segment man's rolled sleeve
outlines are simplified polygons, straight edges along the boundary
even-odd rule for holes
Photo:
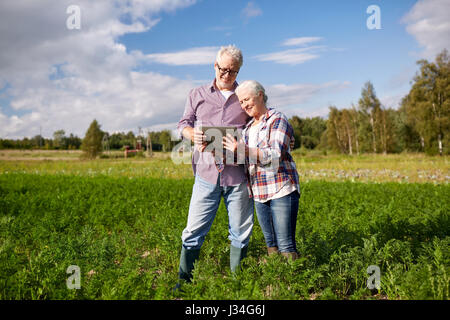
[[[177,126],[178,133],[181,139],[183,139],[183,131],[186,127],[190,127],[193,128],[196,120],[194,94],[194,89],[192,89],[189,93],[185,106],[184,113]]]

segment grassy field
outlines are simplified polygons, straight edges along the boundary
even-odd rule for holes
[[[233,276],[229,271],[229,249],[227,215],[222,202],[215,222],[205,242],[195,271],[193,284],[185,286],[185,293],[175,296],[170,291],[176,282],[182,230],[185,226],[193,181],[190,164],[176,165],[170,160],[170,154],[157,154],[152,158],[78,160],[79,153],[0,151],[0,299],[445,299],[449,298],[450,244],[449,223],[450,195],[448,158],[419,155],[363,155],[354,157],[313,153],[295,155],[300,175],[302,191],[297,228],[297,242],[300,258],[288,264],[279,256],[266,257],[264,240],[256,218],[248,256],[244,261],[242,271]],[[368,266],[379,266],[381,273],[381,290],[369,290],[366,285]],[[65,272],[70,265],[79,266],[81,275],[81,289],[69,290],[65,282],[70,275]]]
[[[357,156],[339,155],[324,155],[320,152],[302,153],[297,149],[293,154],[296,162],[301,181],[317,180],[334,181],[391,182],[446,183],[450,182],[450,156],[441,157],[437,156],[433,157],[420,154],[361,155]],[[190,162],[175,164],[171,159],[171,153],[154,153],[153,158],[137,158],[127,159],[119,158],[124,154],[118,150],[110,153],[111,159],[101,159],[94,161],[80,160],[81,151],[52,151],[0,150],[0,172],[18,172],[40,174],[62,174],[95,176],[100,175],[161,178],[192,178],[192,171]]]

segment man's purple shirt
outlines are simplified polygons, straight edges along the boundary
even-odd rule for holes
[[[234,126],[242,129],[251,118],[242,110],[236,94],[233,94],[226,100],[215,84],[215,79],[209,84],[195,88],[190,91],[188,98],[186,102],[184,114],[177,126],[180,135],[184,128],[198,126]],[[217,184],[219,172],[214,161],[213,155],[209,152],[201,152],[194,150],[192,161],[193,172],[212,184]],[[220,186],[235,186],[247,181],[245,170],[243,165],[225,165],[220,178]],[[234,86],[237,87],[236,81]]]

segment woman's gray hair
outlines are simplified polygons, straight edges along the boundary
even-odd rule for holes
[[[216,61],[219,61],[224,53],[226,53],[232,57],[234,59],[233,60],[237,62],[239,66],[240,69],[243,63],[243,57],[242,53],[240,49],[233,45],[230,45],[225,47],[223,45],[221,48],[218,52],[216,57]]]
[[[240,90],[247,89],[251,91],[255,96],[259,94],[259,92],[262,92],[263,96],[264,103],[267,103],[268,98],[265,92],[265,90],[263,86],[258,82],[254,80],[247,80],[245,81],[244,81],[236,88],[235,92],[237,95]]]

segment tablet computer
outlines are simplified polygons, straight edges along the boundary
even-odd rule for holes
[[[227,136],[225,135],[230,134],[236,137],[237,133],[239,136],[238,127],[234,126],[202,126],[198,128],[204,133],[204,134],[208,143],[208,145],[215,142],[217,138],[218,140],[219,138],[219,143],[222,144],[222,138]]]

